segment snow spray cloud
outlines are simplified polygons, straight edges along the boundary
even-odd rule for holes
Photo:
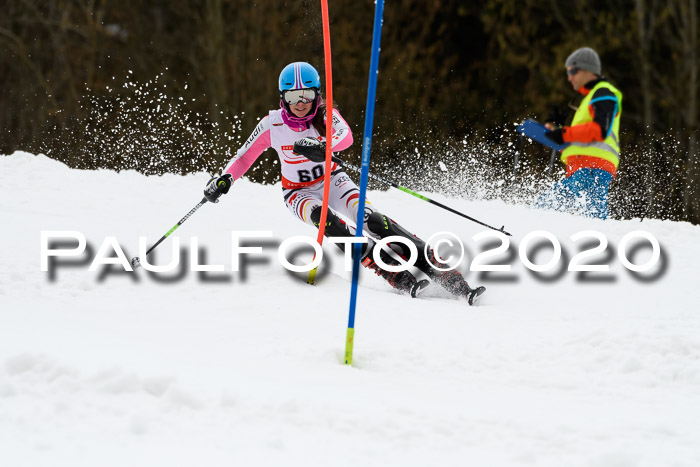
[[[537,196],[546,191],[563,173],[559,170],[553,174],[547,173],[544,159],[541,164],[533,164],[529,158],[521,157],[517,164],[515,153],[523,150],[515,146],[519,138],[515,130],[517,124],[494,128],[489,134],[468,134],[462,137],[447,137],[437,138],[430,133],[418,134],[394,134],[378,138],[377,145],[381,154],[382,145],[390,144],[397,147],[389,159],[379,157],[372,170],[375,174],[389,178],[416,191],[426,191],[463,199],[484,200],[497,199],[514,204],[531,205]]]
[[[215,105],[210,108],[201,98],[201,90],[191,89],[187,83],[166,82],[163,72],[144,82],[137,80],[130,69],[124,78],[112,77],[113,83],[98,92],[87,89],[81,106],[85,116],[77,127],[80,133],[72,136],[82,142],[80,168],[92,169],[101,168],[116,170],[135,170],[147,174],[184,173],[206,171],[214,173],[233,157],[235,149],[242,144],[242,119],[237,115],[231,115]],[[51,154],[50,148],[46,153]]]
[[[615,269],[623,268],[639,281],[649,282],[661,279],[668,267],[668,258],[659,242],[651,233],[641,230],[630,231],[620,238],[615,247],[601,232],[593,230],[577,232],[562,242],[552,233],[542,230],[528,232],[517,245],[509,237],[498,231],[486,230],[473,236],[467,246],[459,236],[450,232],[437,232],[430,237],[425,248],[430,245],[441,266],[431,266],[439,272],[455,269],[482,274],[480,281],[517,282],[519,272],[525,272],[541,282],[551,282],[561,279],[568,273],[574,273],[576,280],[583,282],[615,282]],[[228,271],[244,273],[251,264],[268,264],[273,257],[283,269],[293,273],[304,273],[321,265],[324,259],[332,260],[311,236],[295,236],[280,240],[275,239],[272,231],[231,231]],[[40,271],[49,273],[49,281],[55,281],[58,269],[66,267],[87,267],[90,272],[100,271],[100,277],[105,277],[105,267],[116,267],[127,273],[135,271],[128,256],[115,237],[105,237],[96,251],[80,231],[42,231],[40,241]],[[158,274],[187,270],[199,273],[225,273],[227,269],[224,264],[206,264],[206,254],[197,237],[189,237],[189,249],[180,249],[180,238],[172,237],[170,261],[166,264],[157,265],[146,257],[147,237],[139,237],[139,265],[149,273]],[[407,270],[415,272],[415,263],[419,256],[427,256],[427,251],[420,252],[413,242],[403,237],[393,236],[376,241],[372,251],[374,260],[385,270],[395,272]],[[352,243],[367,243],[367,237],[329,237],[327,241],[330,248],[339,253],[332,245],[342,245],[344,270],[352,271]],[[299,264],[295,261],[300,253],[300,247],[312,250],[315,254],[311,261]],[[405,245],[411,251],[408,258],[401,257],[391,248],[398,243]],[[400,264],[388,265],[379,254],[380,248],[389,253]]]

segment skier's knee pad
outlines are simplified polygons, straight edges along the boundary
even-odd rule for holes
[[[353,236],[353,235],[346,223],[331,210],[328,209],[326,219],[325,236],[334,237]],[[316,206],[311,210],[310,219],[316,227],[320,227],[321,214],[322,210],[321,206]]]
[[[317,227],[320,225],[321,210],[321,206],[315,206],[312,210],[310,216],[310,218],[313,224]]]
[[[331,210],[329,209],[327,213],[325,230],[324,235],[328,237],[353,237],[354,233],[346,223]],[[320,227],[321,207],[317,206],[311,210],[310,218],[316,227]],[[374,241],[370,238],[368,238],[368,243],[362,245],[361,258],[365,258],[374,246]],[[344,244],[339,242],[337,245],[342,251],[345,251]]]
[[[374,212],[368,217],[367,226],[370,231],[381,238],[385,238],[391,236],[400,236],[410,240],[415,243],[421,249],[424,243],[417,237],[392,219],[378,212]]]
[[[425,263],[423,249],[424,251],[425,244],[422,240],[407,230],[390,218],[378,212],[374,212],[368,217],[367,224],[368,230],[382,239],[392,236],[397,236],[402,237],[411,242],[415,245],[418,251],[418,258],[416,265],[419,267]],[[410,249],[401,242],[392,242],[391,247],[400,255],[405,258],[410,257]]]
[[[392,221],[386,216],[377,211],[370,213],[367,219],[367,227],[369,231],[381,238],[384,238],[393,234],[391,231],[391,225]]]

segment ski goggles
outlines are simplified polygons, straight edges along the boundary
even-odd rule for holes
[[[576,74],[580,71],[580,68],[576,67],[571,67],[573,68],[567,69],[567,75],[572,76]]]
[[[300,102],[306,104],[311,103],[315,100],[317,96],[317,92],[315,88],[304,88],[306,89],[288,90],[283,92],[283,98],[286,103],[290,105],[294,105]]]

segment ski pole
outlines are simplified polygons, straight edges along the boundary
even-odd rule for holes
[[[515,179],[516,177],[519,164],[519,157],[523,146],[524,134],[521,133],[516,141],[515,145],[514,162],[512,178]]]
[[[553,168],[556,156],[557,150],[554,148],[553,147],[550,156],[550,160],[548,170],[548,174],[551,175],[552,173]]]
[[[206,198],[202,198],[202,200],[192,209],[175,225],[166,233],[152,246],[146,251],[145,256],[146,256],[152,251],[163,241],[170,235],[204,204],[208,202]],[[131,259],[131,266],[135,269],[141,266],[139,257],[137,256]]]
[[[388,180],[371,173],[367,174],[372,179],[390,186],[444,209],[490,229],[498,231],[507,235],[512,236],[509,232],[505,231],[503,226],[499,229],[478,220],[441,203],[413,191]],[[340,159],[334,156],[333,158],[336,162],[353,170],[360,171],[360,168],[351,164],[347,163]]]

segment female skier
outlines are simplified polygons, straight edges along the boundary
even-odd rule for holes
[[[285,204],[292,213],[304,222],[318,227],[320,223],[324,182],[326,111],[320,92],[321,82],[319,74],[313,66],[304,62],[296,62],[286,66],[279,76],[280,109],[271,111],[259,123],[251,135],[228,165],[222,175],[211,179],[203,192],[208,201],[216,203],[221,195],[227,193],[235,180],[241,177],[265,150],[271,147],[277,152],[281,165],[281,179]],[[458,271],[439,271],[434,266],[445,269],[446,265],[437,261],[431,249],[421,240],[407,231],[391,219],[375,210],[367,200],[363,210],[368,243],[363,245],[361,260],[363,265],[385,279],[395,288],[415,296],[429,281],[418,281],[409,271],[389,272],[378,266],[373,257],[374,237],[383,238],[394,235],[405,237],[416,245],[419,257],[414,266],[454,295],[466,298],[470,305],[485,290],[482,286],[472,290]],[[354,228],[346,224],[336,213],[341,214],[356,223],[359,209],[359,190],[339,164],[334,161],[331,167],[331,179],[325,235],[331,237],[354,236]],[[332,151],[338,152],[348,148],[354,142],[350,128],[336,109],[332,109]],[[411,254],[405,244],[397,243],[389,244],[394,251],[405,259]],[[381,259],[387,264],[394,265],[401,264],[388,252],[380,250]]]

